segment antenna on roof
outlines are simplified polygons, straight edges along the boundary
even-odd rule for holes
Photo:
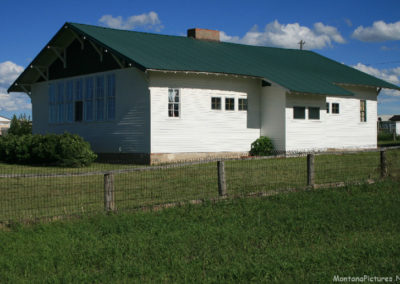
[[[306,42],[302,40],[298,43],[300,46],[300,50],[303,50],[303,46],[307,43]]]

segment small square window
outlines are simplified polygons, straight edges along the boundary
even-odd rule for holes
[[[233,110],[235,109],[234,104],[234,98],[225,98],[225,110]]]
[[[320,108],[316,107],[309,107],[308,110],[308,118],[311,120],[319,120],[320,118]]]
[[[238,101],[238,107],[239,111],[247,111],[247,105],[248,107],[247,100],[248,99],[240,98],[239,98]]]
[[[221,98],[219,97],[212,97],[211,100],[211,109],[216,110],[221,110]]]
[[[305,119],[305,107],[293,107],[293,118],[296,119]]]
[[[339,114],[339,103],[332,103],[332,114]]]
[[[330,113],[330,103],[326,103],[326,112],[329,113]]]

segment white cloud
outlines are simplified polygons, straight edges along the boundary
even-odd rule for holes
[[[393,68],[389,69],[379,69],[359,63],[353,67],[361,71],[382,79],[396,85],[400,85],[400,67]],[[387,89],[383,89],[380,96],[378,98],[379,102],[386,102],[393,101],[400,102],[400,91]],[[389,100],[388,97],[394,98],[393,100]]]
[[[371,66],[368,66],[361,63],[359,63],[353,67],[361,71],[369,74],[382,79],[386,81],[390,82],[394,84],[399,84],[400,82],[400,78],[399,80],[400,74],[400,67],[389,69],[378,69]]]
[[[386,23],[382,21],[375,21],[372,26],[368,27],[359,26],[353,31],[352,37],[365,42],[378,42],[394,40],[400,40],[400,21],[393,23]]]
[[[0,111],[30,110],[31,106],[30,98],[26,94],[22,93],[17,93],[7,94],[7,89],[19,75],[24,69],[23,67],[16,64],[10,61],[0,63]]]
[[[31,108],[31,103],[30,99],[27,94],[21,93],[15,93],[7,94],[5,89],[0,88],[0,111],[15,111],[30,110]]]
[[[153,11],[152,12],[135,15],[128,17],[125,19],[121,16],[114,17],[111,15],[103,15],[99,20],[99,22],[110,28],[122,29],[131,30],[140,27],[150,30],[160,31],[163,27],[157,13]]]
[[[24,69],[23,67],[16,64],[10,61],[0,62],[0,88],[8,88],[11,83],[15,80]]]
[[[302,26],[299,23],[281,24],[276,20],[266,25],[263,31],[259,31],[257,26],[255,26],[248,31],[243,37],[227,35],[225,32],[221,32],[220,37],[222,41],[225,41],[239,43],[254,45],[261,45],[282,47],[289,48],[299,48],[298,42],[303,39],[306,42],[305,49],[320,49],[328,46],[332,46],[332,42],[341,43],[345,43],[345,39],[341,35],[339,31],[335,27],[326,25],[320,22],[314,24],[313,28]]]

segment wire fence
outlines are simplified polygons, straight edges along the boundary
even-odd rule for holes
[[[137,166],[129,164],[103,164],[97,163],[88,168],[73,168],[39,167],[0,164],[0,225],[16,221],[52,220],[77,215],[83,215],[109,211],[121,212],[134,209],[151,209],[172,206],[187,202],[197,203],[207,200],[216,200],[222,198],[233,198],[239,196],[266,195],[283,191],[374,181],[390,176],[400,180],[400,146],[382,149],[353,152],[315,153],[302,153],[250,158],[197,161],[156,166]]]

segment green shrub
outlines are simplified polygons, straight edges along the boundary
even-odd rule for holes
[[[254,141],[251,145],[250,155],[255,156],[267,156],[272,154],[273,153],[274,147],[272,142],[269,137],[261,136],[261,137]]]
[[[24,115],[20,115],[18,119],[15,114],[10,123],[10,127],[7,132],[8,134],[13,135],[21,136],[22,135],[27,135],[32,134],[32,121]]]
[[[80,136],[67,133],[60,135],[55,134],[37,135],[23,135],[19,136],[15,135],[9,135],[5,136],[0,139],[0,160],[9,163],[40,165],[52,165],[66,167],[77,167],[88,166],[95,160],[97,156],[91,149],[89,143],[83,140]]]

